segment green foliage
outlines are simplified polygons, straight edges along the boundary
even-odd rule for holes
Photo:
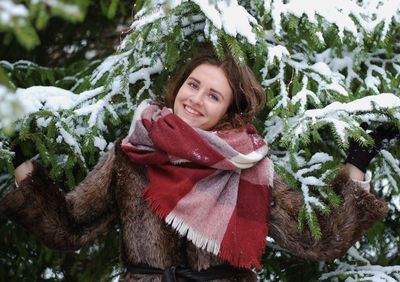
[[[0,16],[2,13],[5,17],[5,20],[0,21],[0,32],[7,32],[10,37],[12,33],[18,39],[19,43],[27,49],[31,49],[41,43],[40,42],[37,31],[45,28],[50,18],[54,16],[58,16],[70,21],[81,21],[84,19],[88,2],[80,0],[68,1],[48,1],[44,0],[34,1],[26,1],[4,0],[6,1],[5,5],[0,8]],[[13,13],[6,9],[16,10],[19,12]],[[6,19],[6,15],[12,15],[10,18]]]
[[[100,237],[95,243],[95,245],[83,247],[77,252],[64,252],[47,249],[22,228],[1,218],[0,240],[1,244],[0,251],[1,255],[0,260],[0,277],[6,281],[57,281],[61,280],[66,281],[105,281],[109,280],[109,274],[115,272],[114,265],[118,264],[118,256],[119,244],[117,231],[114,226],[106,235]]]
[[[254,124],[268,143],[276,171],[289,186],[304,195],[304,203],[298,216],[299,231],[310,231],[317,240],[322,236],[318,219],[337,207],[341,200],[327,184],[337,173],[346,153],[350,137],[367,146],[373,143],[367,132],[359,127],[360,122],[367,121],[372,129],[383,123],[400,128],[399,108],[368,98],[381,93],[394,93],[386,99],[399,98],[400,72],[400,25],[394,15],[389,22],[382,18],[369,30],[364,21],[372,11],[361,15],[347,14],[344,8],[329,11],[341,14],[346,21],[334,21],[321,10],[317,13],[297,14],[291,5],[293,1],[238,1],[246,12],[241,18],[251,28],[245,32],[228,28],[217,3],[204,1],[134,1],[112,0],[90,1],[7,1],[24,7],[26,15],[14,17],[6,23],[0,21],[0,40],[4,43],[0,48],[0,83],[6,86],[3,97],[0,88],[0,106],[6,103],[13,112],[6,124],[5,114],[0,111],[0,194],[10,188],[13,181],[12,146],[19,143],[28,157],[36,157],[49,171],[51,177],[67,193],[81,181],[116,138],[127,134],[136,105],[145,98],[163,97],[166,86],[192,55],[205,48],[212,49],[221,58],[229,51],[239,63],[248,63],[265,90],[268,100]],[[385,189],[379,193],[390,203],[390,213],[360,241],[348,256],[332,264],[300,259],[276,246],[269,246],[263,258],[263,269],[259,274],[261,279],[272,281],[308,281],[338,279],[369,279],[369,274],[357,274],[357,270],[376,262],[386,267],[399,264],[399,256],[391,252],[399,242],[398,207],[392,202],[400,193],[399,146],[393,146],[376,157],[370,166],[376,186]],[[44,273],[52,273],[52,280],[109,281],[118,270],[118,228],[112,228],[108,234],[78,252],[55,252],[44,247],[19,228],[1,218],[1,259],[0,277],[8,281],[28,280],[33,281],[44,280]],[[13,91],[29,89],[32,96],[62,90],[74,102],[54,110],[45,100],[37,99],[40,105],[34,110],[24,112]],[[367,9],[369,1],[351,1],[361,9]],[[78,8],[76,14],[65,9],[65,5]],[[353,29],[342,26],[343,22],[354,22]],[[385,272],[395,278],[396,272],[387,268]],[[39,85],[46,88],[33,88]]]
[[[42,1],[36,1],[38,5],[28,6],[29,16],[23,19],[13,19],[26,25],[27,34],[18,31],[20,27],[0,26],[0,39],[4,43],[0,49],[1,57],[6,60],[0,61],[0,84],[7,86],[8,92],[7,96],[0,95],[0,106],[6,106],[4,101],[16,104],[9,110],[16,116],[9,123],[9,130],[5,131],[6,121],[3,110],[0,110],[0,165],[1,169],[0,184],[0,194],[5,193],[11,186],[13,179],[8,177],[14,169],[11,163],[14,153],[9,149],[19,142],[26,156],[39,158],[41,163],[48,169],[51,177],[67,192],[75,187],[95,164],[100,156],[100,149],[93,144],[88,134],[83,139],[87,146],[80,156],[76,147],[67,144],[60,136],[77,136],[75,130],[80,126],[78,120],[71,120],[72,111],[51,112],[47,109],[26,115],[21,119],[23,111],[18,100],[11,100],[16,96],[13,92],[17,88],[27,88],[38,85],[72,89],[76,94],[90,89],[90,76],[99,64],[98,56],[90,61],[79,59],[68,65],[60,65],[56,67],[40,65],[30,60],[42,61],[38,56],[39,41],[29,41],[30,37],[43,39],[49,41],[41,41],[41,46],[49,46],[39,51],[47,54],[43,56],[50,64],[54,62],[59,55],[64,54],[64,58],[71,57],[71,53],[65,53],[63,44],[51,29],[60,28],[53,16],[59,16],[69,21],[84,20],[87,5],[94,5],[89,1],[81,1],[79,10],[80,18],[67,15],[62,11],[50,6],[60,1],[53,1],[53,4],[47,4]],[[2,281],[40,281],[44,280],[95,281],[109,280],[113,272],[118,272],[119,252],[118,232],[115,226],[106,235],[79,251],[79,253],[53,251],[45,247],[19,227],[1,217],[0,233],[0,255],[1,259],[0,276]],[[85,19],[85,28],[60,20],[64,28],[69,26],[69,32],[78,38],[99,32],[106,32],[109,25],[114,25],[111,20],[98,20],[106,14],[91,9],[88,13],[90,17]],[[103,6],[118,5],[111,7],[107,15],[111,18],[118,16],[114,21],[120,21],[130,9],[123,5],[128,1],[103,1]],[[103,43],[98,54],[108,55],[115,51]],[[17,35],[22,48],[30,49],[34,47],[36,51],[22,51],[13,40],[13,33]],[[110,140],[115,140],[117,133],[108,132],[105,136]],[[18,60],[12,64],[14,54],[20,54],[20,58],[29,60]],[[111,122],[105,122],[110,127],[115,128],[115,121],[112,127]],[[95,25],[99,30],[90,31]],[[79,2],[69,2],[68,6]],[[48,29],[48,38],[44,29]],[[54,23],[49,26],[49,19]],[[96,126],[92,130],[96,134]],[[67,32],[63,37],[68,38]],[[54,61],[48,61],[51,57]]]

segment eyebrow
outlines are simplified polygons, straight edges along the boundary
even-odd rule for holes
[[[213,93],[214,92],[220,95],[221,96],[223,97],[221,98],[225,98],[223,94],[217,90],[212,88],[210,89]],[[191,76],[189,77],[188,78],[188,79],[192,79],[193,80],[199,84],[201,84],[201,82],[197,79]]]

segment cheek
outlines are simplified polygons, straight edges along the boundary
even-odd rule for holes
[[[224,104],[224,105],[221,110],[221,117],[225,115],[228,111],[230,104],[231,103],[228,103]]]
[[[183,93],[181,90],[183,89],[181,88],[178,92],[175,98],[173,106],[173,111],[176,112],[179,108],[179,104],[180,104],[182,99]]]
[[[213,112],[215,113],[214,117],[215,122],[216,120],[215,124],[217,124],[224,118],[227,113],[229,106],[225,105],[226,106],[220,107],[217,111],[217,109]]]
[[[178,101],[177,103],[177,98],[175,98],[173,106],[173,112],[176,113],[177,109],[177,105]]]
[[[215,109],[211,112],[213,112],[214,119],[216,122],[217,123],[224,117],[227,112],[227,108],[225,107],[219,107],[218,109]]]

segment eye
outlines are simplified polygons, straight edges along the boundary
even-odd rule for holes
[[[219,99],[219,98],[216,94],[210,93],[209,96],[212,100],[218,101]]]
[[[198,88],[198,85],[196,83],[190,82],[188,84],[191,88],[196,89]]]

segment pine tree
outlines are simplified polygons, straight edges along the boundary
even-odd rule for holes
[[[116,137],[126,135],[136,105],[145,98],[162,96],[167,82],[192,55],[204,48],[212,48],[222,59],[228,49],[238,62],[250,65],[267,94],[267,102],[254,124],[270,146],[276,170],[292,188],[303,192],[305,202],[298,217],[301,229],[309,228],[317,241],[321,235],[316,213],[328,213],[340,203],[340,198],[326,185],[344,161],[350,138],[369,146],[373,141],[359,123],[368,122],[370,130],[382,124],[400,129],[400,37],[400,6],[397,0],[356,1],[247,0],[135,1],[104,0],[95,5],[84,1],[35,1],[35,3],[7,0],[0,4],[0,12],[13,20],[0,23],[4,45],[1,50],[0,95],[0,189],[6,191],[13,181],[12,146],[20,142],[26,154],[37,158],[50,172],[51,177],[67,192],[80,182],[102,154],[109,149]],[[341,258],[332,263],[318,262],[298,258],[270,241],[266,249],[260,279],[298,281],[344,279],[392,281],[400,279],[400,227],[399,223],[400,148],[397,143],[377,156],[370,165],[374,184],[384,189],[378,192],[389,202],[390,213]],[[36,280],[45,277],[86,280],[109,279],[119,271],[118,258],[117,228],[112,229],[107,235],[76,253],[55,252],[44,247],[15,225],[3,219],[0,231],[2,241],[0,275],[8,280],[26,278]],[[76,41],[57,41],[59,49],[51,45],[46,30],[53,28],[49,21],[70,22],[60,35],[74,34]],[[121,23],[127,27],[118,40],[100,41],[88,47],[84,37],[93,34],[100,38]],[[18,50],[17,44],[27,49],[45,45],[45,53],[55,60],[44,61],[38,52],[9,54],[6,45]],[[7,8],[13,5],[25,10],[14,19]],[[85,22],[82,32],[75,32],[76,20]],[[109,19],[109,23],[99,26],[100,18]],[[132,21],[127,20],[133,4]]]

